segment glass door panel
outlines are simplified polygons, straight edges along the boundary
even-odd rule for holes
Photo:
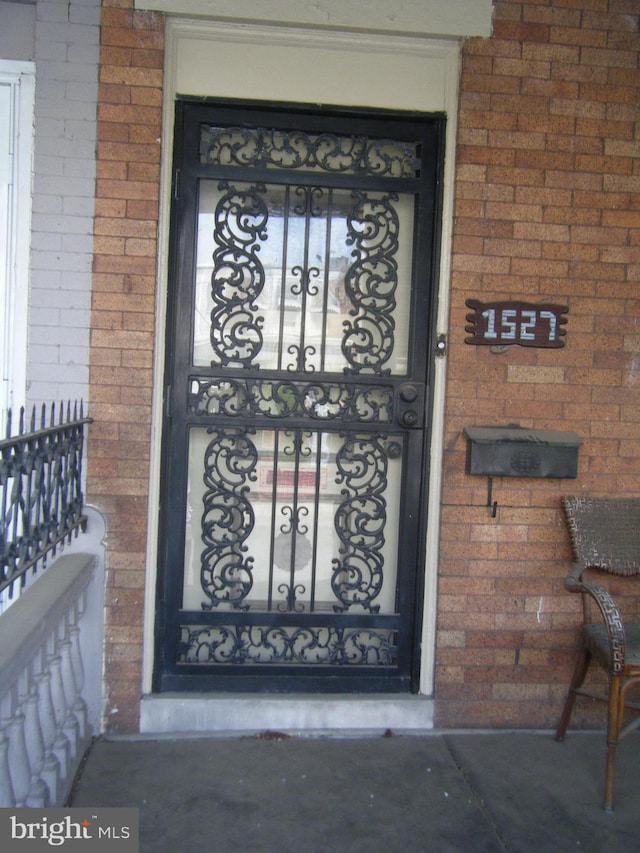
[[[199,192],[193,361],[196,366],[241,366],[251,362],[263,370],[318,372],[341,372],[347,370],[378,372],[381,367],[399,376],[407,372],[408,329],[410,301],[414,196],[367,193],[312,186],[291,186],[201,181]]]
[[[185,565],[182,608],[190,610],[245,610],[271,612],[371,612],[391,614],[396,612],[396,593],[402,436],[395,437],[302,430],[258,430],[249,434],[240,430],[199,428],[190,430],[188,503],[186,516]]]

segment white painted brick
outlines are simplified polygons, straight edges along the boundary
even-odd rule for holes
[[[62,212],[66,215],[85,218],[92,219],[95,206],[93,198],[81,197],[64,197],[62,200]]]
[[[67,312],[65,309],[64,319],[64,323],[68,328],[76,330],[88,330],[90,326],[91,314],[90,309],[71,309]]]
[[[60,312],[49,308],[42,308],[38,305],[32,305],[29,318],[31,328],[40,327],[51,327],[51,334],[47,334],[45,339],[49,343],[57,343],[56,336],[59,332]]]
[[[67,83],[66,88],[65,95],[68,100],[77,101],[83,101],[91,103],[95,103],[97,95],[97,84],[90,80],[87,82],[81,82],[75,81]]]
[[[61,287],[63,277],[61,272],[43,269],[39,270],[32,267],[31,274],[30,288],[32,292],[36,290],[57,289]]]
[[[37,40],[37,45],[36,50],[39,63],[46,61],[65,61],[67,56],[67,47],[66,43],[49,41],[41,35]]]
[[[85,346],[75,346],[69,345],[67,346],[60,346],[59,351],[59,363],[64,364],[72,364],[83,365],[87,363],[87,351]]]
[[[83,330],[78,328],[72,329],[67,326],[60,326],[60,323],[54,324],[39,323],[37,329],[37,334],[42,337],[42,341],[51,346],[74,345],[83,345],[85,341],[88,341],[88,330]]]
[[[50,382],[52,385],[57,384],[59,388],[64,385],[75,384],[86,381],[88,369],[87,365],[66,365],[63,375],[61,372],[59,363],[49,363],[47,364],[42,364],[38,372],[38,382]]]
[[[63,174],[69,176],[94,179],[96,170],[95,159],[65,158],[63,166]]]
[[[33,217],[34,224],[38,231],[58,233],[77,234],[85,234],[90,232],[91,226],[85,217],[57,216],[39,215]]]
[[[83,234],[68,234],[62,235],[62,250],[65,252],[91,255],[93,248],[93,234],[88,230]]]
[[[82,310],[87,311],[90,307],[91,301],[91,297],[90,293],[62,289],[54,291],[46,291],[39,297],[38,304],[40,308],[50,308],[75,311]]]
[[[29,406],[33,403],[49,403],[54,400],[59,400],[59,390],[57,385],[52,388],[51,384],[30,379],[28,382],[27,393]]]
[[[93,140],[94,144],[96,136],[95,115],[93,121],[83,120],[66,119],[64,123],[64,132],[59,134],[70,140],[88,139]],[[97,90],[96,95],[97,98]]]
[[[88,273],[91,269],[91,257],[84,258],[61,252],[57,253],[53,252],[34,252],[32,256],[32,268],[45,270],[50,269],[54,271],[76,271],[83,270]]]
[[[95,44],[73,43],[68,45],[66,58],[70,62],[85,64],[93,68],[94,58],[96,49]]]
[[[65,82],[40,76],[36,81],[36,96],[45,100],[49,100],[53,98],[63,97]]]
[[[68,22],[69,17],[68,8],[68,3],[58,2],[52,2],[48,0],[48,2],[39,2],[37,5],[37,21],[42,24],[57,23],[61,23]]]
[[[69,18],[71,22],[98,26],[100,22],[100,8],[94,3],[76,2],[69,5]]]
[[[55,362],[60,363],[61,347],[58,345],[52,345],[42,341],[31,341],[29,350],[31,361],[35,363],[44,363]]]
[[[54,251],[58,251],[62,249],[62,235],[58,233],[38,231],[33,234],[32,239],[32,252]]]
[[[37,174],[56,175],[63,176],[64,164],[64,158],[49,155],[45,155],[36,153],[34,157],[34,168]]]
[[[50,145],[55,145],[55,154],[65,159],[84,161],[86,160],[95,161],[95,141],[88,138],[75,139],[65,137],[52,140],[43,140],[38,148],[38,152],[47,153],[47,150]]]
[[[87,277],[86,273],[72,270],[64,273],[61,280],[61,288],[69,291],[90,292],[87,288]]]
[[[34,186],[35,191],[55,195],[72,195],[78,197],[90,197],[94,195],[95,187],[95,182],[89,179],[81,178],[67,178],[47,176],[37,177]]]
[[[35,166],[33,212],[33,240],[30,315],[32,345],[29,352],[29,399],[46,401],[87,398],[93,220],[95,184],[96,110],[98,76],[100,0],[37,0],[37,21],[35,26],[36,76]]]
[[[65,44],[73,43],[98,44],[99,37],[97,27],[81,24],[59,22],[61,23],[36,22],[36,51],[38,48],[38,42],[44,40]]]
[[[72,64],[65,61],[53,61],[36,59],[36,73],[44,75],[45,79],[65,83],[73,81],[85,81],[97,78],[97,69],[87,64]]]
[[[37,136],[57,138],[63,137],[65,133],[65,120],[62,118],[48,118],[37,116],[36,119],[36,132]]]
[[[37,195],[33,201],[32,209],[35,214],[55,214],[63,212],[63,198],[59,196],[45,195]]]
[[[95,104],[89,104],[81,102],[76,102],[60,100],[47,101],[45,100],[36,105],[36,114],[45,116],[47,118],[53,117],[77,120],[95,120],[96,116],[96,109]]]

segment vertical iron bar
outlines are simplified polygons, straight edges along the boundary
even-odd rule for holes
[[[300,429],[292,429],[294,453],[294,465],[292,502],[291,531],[290,574],[290,580],[289,591],[287,597],[287,610],[292,612],[295,608],[296,593],[295,574],[295,564],[298,527],[299,493],[300,459],[303,437],[303,431]]]
[[[284,325],[286,309],[287,275],[289,231],[289,216],[290,194],[290,188],[288,185],[285,190],[285,194],[283,218],[283,227],[282,250],[280,308],[278,344],[278,358],[277,369],[282,371],[282,357],[284,337]]]
[[[321,357],[320,370],[324,372],[326,362],[327,340],[328,305],[331,250],[331,233],[333,214],[333,197],[334,193],[332,187],[328,191],[326,228],[325,243],[324,273],[324,282],[321,343]]]
[[[310,246],[310,228],[313,204],[313,187],[304,188],[305,203],[304,224],[304,241],[301,290],[301,315],[298,362],[297,369],[301,372],[306,371],[306,356],[305,349],[307,314],[307,298],[310,285],[309,244]]]
[[[269,566],[268,589],[267,611],[271,612],[273,604],[273,579],[274,567],[276,512],[278,483],[279,463],[279,437],[280,431],[276,428],[273,432],[273,453],[272,476],[271,514],[270,531],[270,545]]]
[[[320,502],[321,476],[322,464],[321,466],[323,444],[325,433],[318,431],[317,436],[315,475],[314,502],[314,519],[313,530],[311,579],[310,598],[310,612],[315,612],[315,595],[317,576],[317,569],[319,524]]]

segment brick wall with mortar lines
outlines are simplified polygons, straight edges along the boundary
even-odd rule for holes
[[[564,592],[561,580],[571,555],[558,503],[562,493],[638,494],[640,469],[640,111],[638,4],[635,0],[500,0],[495,4],[493,38],[465,42],[461,77],[452,278],[441,550],[439,573],[436,708],[439,725],[549,726],[556,722],[574,659],[579,602]],[[461,432],[467,424],[509,424],[574,431],[583,439],[577,480],[494,478],[493,498],[499,502],[495,519],[487,512],[487,478],[465,475],[465,442]],[[513,348],[499,355],[464,343],[465,299],[540,301],[546,299],[569,306],[565,349]],[[588,723],[590,709],[578,704],[573,723]]]
[[[138,702],[141,690],[142,638],[152,394],[160,153],[164,20],[162,15],[134,12],[131,0],[104,0],[102,14],[98,123],[98,151],[90,373],[92,425],[88,445],[88,498],[107,515],[108,575],[106,597],[106,725],[113,731],[136,731],[138,726]]]
[[[439,574],[436,710],[438,725],[551,725],[556,719],[574,658],[578,604],[561,589],[570,553],[559,513],[559,496],[566,491],[637,494],[640,454],[638,419],[640,224],[638,13],[637,0],[506,0],[495,5],[493,38],[468,40],[463,47],[449,341],[442,532]],[[133,12],[131,0],[108,0],[103,5],[91,382],[93,424],[89,450],[89,496],[108,516],[107,638],[108,726],[113,730],[136,730],[140,688],[154,321],[163,16]],[[498,509],[495,520],[486,512],[487,480],[465,474],[463,428],[470,423],[509,423],[576,431],[583,440],[578,481],[496,479],[493,487]],[[559,350],[513,348],[501,355],[463,344],[467,298],[541,300],[549,297],[570,306],[566,348]],[[588,713],[578,710],[576,721],[589,722]]]
[[[99,44],[100,0],[39,0],[35,7],[34,50],[36,74],[30,287],[27,398],[33,405],[87,398],[93,217],[94,213],[97,75]]]

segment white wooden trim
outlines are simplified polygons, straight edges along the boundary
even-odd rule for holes
[[[493,0],[378,0],[267,0],[190,0],[135,0],[135,8],[159,11],[180,17],[194,16],[224,21],[243,20],[262,24],[299,26],[348,30],[419,34],[431,37],[453,37],[490,36]]]
[[[445,112],[447,121],[438,322],[438,330],[444,332],[448,323],[451,228],[453,211],[453,189],[459,68],[459,43],[455,40],[429,40],[411,37],[369,35],[360,37],[356,47],[352,34],[285,28],[277,30],[254,25],[169,19],[166,24],[163,147],[159,249],[159,279],[157,303],[157,329],[162,330],[156,346],[152,441],[152,469],[150,486],[143,670],[143,693],[151,690],[154,648],[154,620],[156,591],[160,455],[167,286],[167,271],[174,105],[176,94],[250,99]],[[431,450],[425,581],[424,622],[420,687],[423,696],[433,693],[439,525],[446,358],[437,360],[434,382],[433,435]],[[313,74],[306,78],[301,66],[291,65],[291,57],[302,56]],[[254,61],[259,50],[259,61],[240,63],[239,56],[244,50]],[[359,73],[352,79],[345,77],[346,70],[357,65]],[[333,75],[322,74],[328,56]]]
[[[6,262],[0,270],[0,328],[2,332],[0,365],[2,369],[0,395],[0,412],[10,407],[15,411],[25,404],[26,390],[28,307],[32,194],[34,100],[35,96],[35,64],[30,62],[0,60],[0,85],[8,88],[8,115],[0,117],[0,123],[8,132],[8,138],[0,142],[0,182],[7,187],[6,194],[0,203],[6,204],[6,224],[0,237],[6,249]],[[0,224],[4,215],[0,210]]]

